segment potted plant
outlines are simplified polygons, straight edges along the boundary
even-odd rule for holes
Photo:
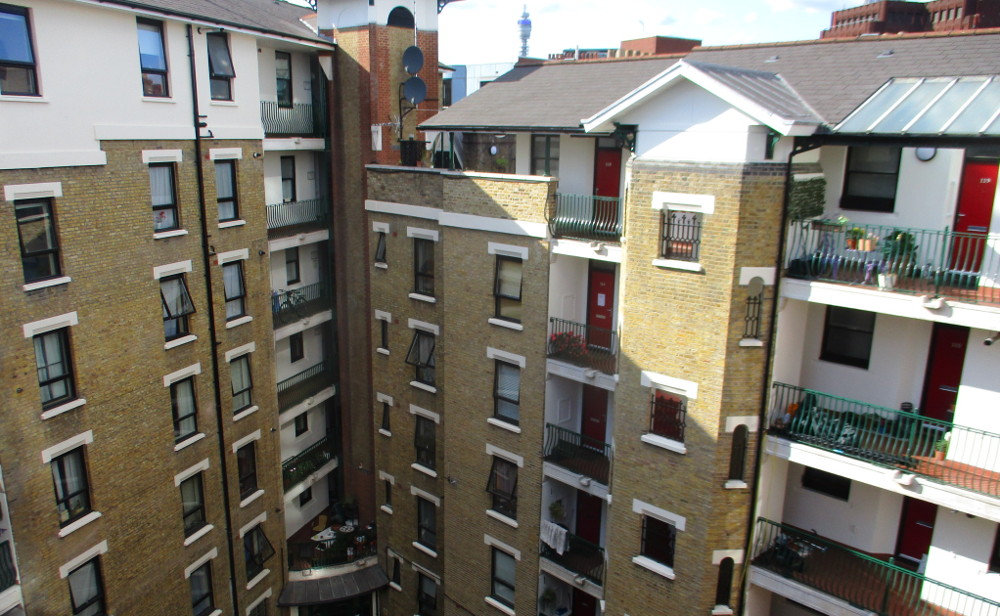
[[[891,290],[894,288],[897,278],[897,274],[891,270],[889,262],[882,261],[879,265],[879,272],[877,276],[878,282],[878,287],[883,290]]]
[[[943,461],[947,454],[950,442],[950,432],[946,432],[939,440],[935,442],[934,449],[934,460],[939,461]]]
[[[579,361],[584,359],[588,353],[586,341],[581,335],[571,331],[555,332],[550,336],[549,347],[549,353],[553,356]]]
[[[848,249],[859,249],[859,241],[863,239],[866,235],[865,230],[860,227],[854,227],[845,231],[845,240]]]
[[[875,250],[877,245],[878,237],[871,233],[868,233],[865,237],[859,238],[858,243],[858,249],[864,251],[871,251]]]
[[[908,269],[914,265],[917,247],[913,234],[899,229],[893,229],[893,231],[882,240],[882,251],[886,261],[892,264],[893,269],[898,273],[905,273]]]
[[[553,520],[560,520],[564,518],[565,512],[563,504],[561,499],[554,501],[550,503],[549,508],[549,512]]]
[[[846,226],[849,222],[849,219],[845,216],[839,215],[834,219],[826,218],[815,219],[811,221],[812,228],[821,231],[836,232],[843,231]]]

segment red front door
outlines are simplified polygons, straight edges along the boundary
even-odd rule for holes
[[[575,535],[595,545],[600,545],[600,532],[602,513],[602,499],[582,491],[577,491],[576,530]]]
[[[936,505],[912,498],[906,497],[904,501],[897,541],[896,555],[912,562],[920,562],[928,551],[932,538],[937,509]]]
[[[607,408],[608,394],[607,390],[594,386],[583,384],[582,389],[583,400],[582,409],[581,433],[586,438],[583,445],[597,445],[589,443],[587,439],[592,439],[601,443],[605,442],[607,423]]]
[[[933,328],[929,359],[925,379],[923,397],[921,405],[921,415],[950,422],[953,421],[954,408],[960,383],[969,335],[969,330],[964,327],[935,323]]]
[[[998,176],[998,161],[967,160],[964,167],[954,228],[955,232],[970,235],[955,238],[952,246],[951,265],[953,270],[965,272],[978,272],[985,243],[985,237],[989,230]]]
[[[620,184],[622,152],[620,148],[602,148],[598,147],[595,152],[594,187],[594,196],[608,199],[594,199],[594,224],[595,232],[602,236],[607,233],[609,238],[617,241],[618,209],[618,203],[617,199],[620,195]]]
[[[572,616],[596,616],[597,599],[594,597],[576,588],[573,588],[573,593]]]
[[[615,285],[615,274],[613,269],[607,269],[598,266],[592,261],[589,274],[587,329],[588,330],[587,341],[589,345],[610,349],[612,340],[611,331],[613,327],[613,305]]]

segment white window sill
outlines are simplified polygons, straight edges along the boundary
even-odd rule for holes
[[[239,421],[251,415],[260,409],[258,406],[254,405],[238,413],[233,416],[233,422]]]
[[[739,347],[763,347],[764,345],[763,341],[756,339],[744,338],[739,341]]]
[[[410,385],[416,388],[433,393],[437,393],[437,388],[433,386],[422,383],[415,380],[410,382]]]
[[[169,350],[183,345],[197,340],[197,335],[188,335],[167,342],[163,345],[165,350]]]
[[[493,417],[488,417],[486,421],[491,425],[517,434],[521,434],[522,430],[519,426],[514,425],[500,419]]]
[[[383,347],[378,347],[376,350],[377,353],[384,355],[390,355],[390,353],[389,349],[381,348]]]
[[[378,433],[382,435],[387,437],[391,437],[392,433],[388,430],[382,429],[384,428],[378,428]]]
[[[675,574],[672,568],[644,556],[636,556],[632,558],[632,562],[657,574],[668,579],[673,580],[675,579]]]
[[[670,259],[655,259],[651,262],[654,266],[662,268],[694,272],[704,272],[704,268],[700,263],[694,262]]]
[[[211,613],[207,616],[222,616],[224,612],[220,609],[216,609]]]
[[[745,481],[739,480],[727,480],[724,485],[724,489],[744,489],[748,487],[748,485]]]
[[[225,328],[230,329],[251,322],[253,319],[253,317],[248,315],[249,316],[243,316],[227,322]]]
[[[494,510],[490,509],[486,511],[486,515],[505,524],[514,528],[520,527],[517,521]]]
[[[408,297],[415,300],[433,304],[437,303],[436,302],[436,298],[434,297],[421,294],[417,293],[409,293]]]
[[[250,590],[263,580],[270,572],[269,568],[264,570],[246,584],[246,590]]]
[[[63,285],[71,282],[71,278],[68,276],[61,276],[63,277],[54,278],[46,280],[24,284],[22,288],[26,292],[32,291],[55,286]]]
[[[0,95],[0,102],[12,102],[35,103],[49,103],[49,100],[40,96],[29,96],[7,95]]]
[[[386,513],[386,514],[393,515],[394,512],[392,507],[387,505],[380,505],[380,510]]]
[[[423,545],[416,541],[412,541],[412,546],[422,552],[434,558],[437,558],[438,554],[435,550],[433,550]]]
[[[92,511],[79,519],[61,528],[58,533],[59,538],[65,537],[77,530],[99,518],[103,515],[97,511]]]
[[[402,587],[394,582],[392,582],[388,583],[389,587],[397,591],[402,592]]]
[[[169,97],[158,97],[145,96],[141,97],[142,102],[157,103],[163,103],[176,104],[175,100]]]
[[[488,324],[501,327],[518,331],[523,331],[524,328],[522,324],[497,318],[492,317],[488,319]]]
[[[214,100],[210,102],[210,106],[231,107],[236,107],[239,105],[235,101],[223,100]]]
[[[241,219],[224,221],[218,223],[218,228],[221,229],[237,227],[246,225],[246,221]]]
[[[710,614],[714,616],[731,616],[735,613],[729,606],[723,605],[717,605],[711,610]]]
[[[641,441],[661,448],[681,454],[686,454],[686,448],[684,444],[680,442],[653,434],[643,434],[641,437]]]
[[[175,451],[179,451],[190,446],[206,437],[205,433],[198,433],[182,441],[175,444],[174,449]]]
[[[386,270],[388,269],[388,264],[383,262],[375,262],[374,265],[375,268]]]
[[[188,546],[207,534],[215,527],[211,524],[207,524],[189,536],[184,539],[183,545]]]
[[[40,414],[41,419],[46,420],[80,407],[86,404],[86,399],[82,398],[77,399],[56,407],[46,410]]]
[[[176,230],[172,230],[160,232],[155,232],[153,235],[154,240],[167,239],[171,238],[176,237],[184,236],[188,234],[188,230],[184,229],[178,229]]]
[[[495,608],[505,614],[509,616],[516,616],[514,609],[488,596],[484,598],[485,603]]]
[[[265,492],[262,488],[258,490],[239,503],[240,508],[244,508],[253,502],[261,497]]]
[[[411,468],[417,471],[433,478],[437,478],[439,473],[418,463],[412,463]]]

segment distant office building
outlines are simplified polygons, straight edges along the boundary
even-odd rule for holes
[[[831,19],[831,27],[821,33],[821,38],[842,38],[862,35],[907,32],[939,32],[1000,27],[1000,0],[935,0],[927,3],[890,0],[884,0],[833,12]]]

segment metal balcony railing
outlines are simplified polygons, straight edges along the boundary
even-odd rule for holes
[[[338,530],[335,538],[324,541],[288,542],[289,571],[302,571],[312,569],[320,569],[348,564],[369,557],[376,556],[378,552],[375,528],[356,528],[350,532],[343,532]]]
[[[0,544],[0,593],[17,583],[17,572],[14,564],[12,550],[10,541],[5,541]]]
[[[824,221],[801,221],[790,224],[786,267],[788,276],[831,282],[863,285],[917,295],[939,296],[964,302],[1000,304],[1000,234],[959,233],[947,230],[932,230],[871,225],[839,225]]]
[[[605,485],[608,484],[611,460],[611,450],[610,445],[602,441],[547,423],[543,456],[545,460],[571,471],[591,478]]]
[[[578,239],[592,241],[619,242],[623,231],[623,202],[622,198],[556,193],[555,211],[550,213],[549,220],[550,233],[553,237]]]
[[[312,199],[272,204],[267,205],[267,225],[270,230],[296,225],[313,224],[325,225],[329,217],[328,205],[325,198]]]
[[[272,294],[272,307],[273,321],[276,326],[284,325],[312,315],[322,310],[330,308],[330,288],[328,282],[324,280],[319,282],[303,286],[296,289],[275,291]]]
[[[979,493],[1000,496],[1000,435],[939,420],[921,416],[918,410],[906,412],[781,383],[774,383],[769,428],[769,432],[816,447],[883,466],[899,468],[909,473]]]
[[[566,546],[562,554],[545,543],[541,543],[541,549],[540,556],[574,573],[582,576],[599,586],[603,584],[605,568],[605,552],[603,548],[573,534],[566,532]]]
[[[903,568],[786,525],[759,518],[756,525],[751,564],[774,572],[873,613],[886,616],[939,616],[943,614],[985,616],[1000,616],[1000,603],[990,600],[912,572]]]
[[[575,365],[600,371],[607,374],[615,374],[617,370],[618,346],[617,331],[550,317],[550,333],[548,347],[548,357],[571,363]]]
[[[335,376],[330,367],[330,362],[325,361],[310,367],[292,376],[277,383],[277,388],[280,411],[284,411],[335,382]]]
[[[282,463],[283,482],[285,491],[297,484],[307,477],[321,468],[336,456],[335,442],[325,437],[305,450]]]
[[[280,106],[276,101],[261,101],[261,118],[265,135],[298,135],[321,136],[323,127],[322,117],[316,118],[314,106],[308,103],[295,103],[290,106]]]

